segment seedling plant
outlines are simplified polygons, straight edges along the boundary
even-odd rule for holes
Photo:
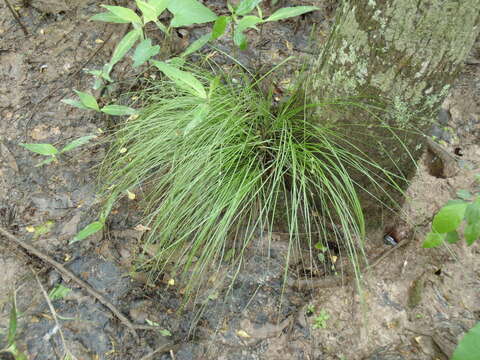
[[[313,329],[323,329],[327,328],[327,321],[330,317],[330,316],[325,309],[322,309],[319,314],[314,319]]]
[[[427,235],[423,243],[423,248],[432,248],[437,247],[445,243],[453,244],[461,240],[457,230],[465,223],[463,234],[467,245],[471,246],[474,242],[480,238],[480,194],[474,195],[464,189],[457,193],[458,199],[448,201],[434,217],[431,230]],[[476,178],[480,181],[480,176]]]
[[[22,352],[18,348],[16,343],[17,329],[18,315],[16,303],[15,295],[14,295],[11,302],[12,306],[10,312],[8,331],[6,341],[6,346],[2,349],[0,349],[0,356],[5,353],[9,353],[13,356],[15,360],[28,360],[27,356]]]

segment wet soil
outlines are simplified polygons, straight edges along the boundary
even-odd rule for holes
[[[178,288],[162,281],[149,282],[140,274],[132,274],[130,266],[142,233],[134,228],[137,222],[135,209],[124,206],[114,215],[107,231],[74,244],[69,243],[77,231],[97,217],[96,180],[95,167],[102,159],[105,149],[98,145],[75,152],[48,166],[34,167],[42,160],[18,144],[37,142],[62,145],[74,138],[97,132],[107,126],[106,119],[65,105],[59,100],[72,96],[72,89],[84,90],[91,87],[93,81],[83,70],[99,68],[107,61],[115,45],[126,30],[125,26],[87,22],[88,18],[100,10],[97,1],[31,0],[31,6],[16,5],[29,35],[25,36],[4,5],[0,2],[0,221],[3,227],[49,254],[102,293],[136,324],[158,324],[158,330],[141,330],[138,343],[112,313],[68,279],[63,278],[53,269],[3,239],[0,243],[0,334],[7,333],[11,296],[15,291],[20,315],[16,345],[32,359],[61,359],[65,346],[79,359],[139,359],[159,349],[150,359],[384,359],[448,359],[460,335],[480,319],[480,277],[479,246],[466,247],[464,243],[432,250],[422,249],[421,243],[434,213],[460,189],[480,191],[474,178],[480,171],[480,70],[477,48],[473,50],[461,77],[443,105],[444,109],[432,134],[443,140],[444,149],[454,158],[458,171],[451,177],[438,177],[432,167],[436,160],[426,154],[408,192],[402,216],[411,230],[397,249],[383,242],[384,229],[392,224],[387,216],[379,222],[377,230],[368,234],[367,253],[371,266],[364,272],[361,293],[350,276],[342,276],[342,253],[328,264],[340,274],[320,278],[311,286],[284,285],[285,234],[279,233],[259,237],[252,243],[248,259],[227,297],[214,276],[195,307],[187,306],[181,313],[182,298]],[[314,23],[320,34],[315,41],[321,44],[325,40],[332,14],[330,6],[324,5],[322,10],[297,20],[265,26],[261,36],[251,33],[249,50],[237,54],[239,61],[249,67],[270,67],[292,54],[299,61],[313,51],[309,43],[309,34]],[[32,271],[38,272],[47,292],[60,284],[72,290],[64,298],[53,301],[65,339],[64,344]],[[181,49],[207,30],[201,26],[178,33],[174,48]],[[126,64],[119,64],[113,73],[116,78],[124,79],[131,75]],[[208,4],[220,14],[225,11],[224,1],[212,1]],[[227,39],[218,44],[219,49],[230,52],[230,43]],[[322,311],[329,316],[321,326],[315,320]],[[225,277],[234,275],[226,268],[221,271]],[[301,1],[292,1],[292,5],[309,4]],[[219,53],[207,48],[215,57]]]

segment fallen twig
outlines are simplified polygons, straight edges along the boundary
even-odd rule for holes
[[[178,345],[176,345],[174,346],[173,343],[167,343],[162,345],[150,353],[142,357],[140,360],[147,360],[152,358],[153,356],[162,354],[170,350],[173,351],[175,346],[176,347],[178,347]]]
[[[52,304],[50,299],[39,278],[37,274],[33,269],[34,268],[30,267],[31,272],[33,273],[45,299],[49,307],[51,313],[55,322],[55,324],[58,329],[60,336],[64,349],[65,356],[62,356],[62,358],[66,358],[68,356],[73,360],[77,360],[77,359],[68,349],[62,329],[58,320],[58,317],[55,309]]]
[[[21,21],[19,16],[8,0],[4,0],[5,3],[12,15],[18,23],[26,36],[30,35],[29,34],[28,31]]]
[[[24,249],[31,254],[37,257],[48,264],[54,267],[64,278],[64,280],[71,279],[92,296],[109,309],[110,309],[115,316],[128,328],[138,342],[139,338],[136,329],[145,329],[145,326],[136,326],[125,316],[102,294],[96,290],[86,282],[78,277],[72,272],[56,261],[53,258],[37,249],[31,245],[24,242],[0,226],[0,234]]]
[[[391,254],[395,251],[402,247],[406,246],[410,241],[410,239],[406,239],[402,241],[401,241],[395,246],[387,250],[379,256],[370,264],[363,269],[364,272],[369,271],[376,266]]]

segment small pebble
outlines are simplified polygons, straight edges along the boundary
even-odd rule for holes
[[[398,243],[392,236],[387,234],[383,238],[385,244],[389,245],[394,246],[398,245]]]

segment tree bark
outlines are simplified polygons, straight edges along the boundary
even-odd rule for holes
[[[314,103],[333,98],[354,98],[357,103],[374,103],[381,106],[387,112],[376,113],[380,118],[366,112],[359,112],[357,107],[346,113],[318,106],[315,118],[323,124],[337,125],[368,157],[387,169],[408,179],[414,174],[416,166],[414,160],[418,160],[424,149],[423,136],[434,123],[439,107],[460,71],[479,32],[480,0],[347,0],[338,8],[335,24],[318,60],[314,64],[311,77],[305,90]],[[356,179],[362,187],[369,188],[365,178]],[[395,135],[388,129],[380,125],[387,125],[395,129]],[[396,201],[401,202],[401,196],[396,196]]]

